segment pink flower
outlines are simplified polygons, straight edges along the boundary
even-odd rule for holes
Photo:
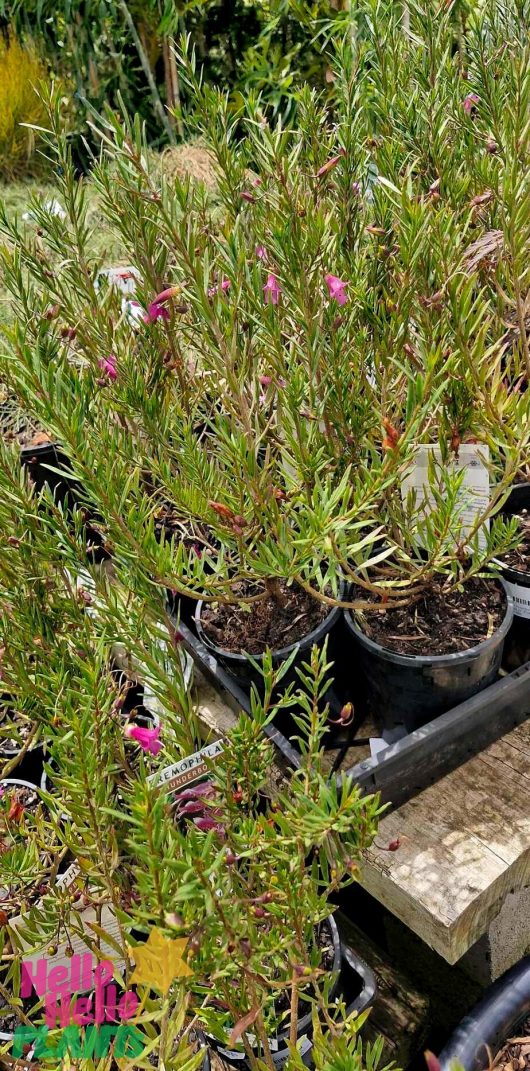
[[[130,723],[125,727],[124,732],[126,737],[133,740],[138,743],[143,750],[155,756],[161,751],[162,745],[159,739],[160,733],[160,726],[150,729],[142,727]]]
[[[257,258],[263,261],[267,261],[267,253],[265,247],[262,245],[257,245],[255,252]]]
[[[462,105],[466,114],[471,115],[476,105],[480,100],[479,96],[475,93],[471,93],[466,96],[466,98],[462,101]]]
[[[109,379],[116,380],[117,376],[117,359],[115,355],[111,353],[105,358],[100,358],[98,362],[99,366]]]
[[[317,178],[323,177],[325,175],[330,171],[336,167],[339,162],[346,154],[345,150],[341,149],[339,154],[329,159],[317,172]]]
[[[208,289],[207,293],[208,297],[212,297],[216,295],[219,291],[224,292],[229,291],[231,284],[230,279],[224,278],[220,285],[216,285]]]
[[[269,375],[263,375],[259,377],[259,382],[261,386],[266,388],[270,386],[273,382],[273,378]],[[286,382],[281,377],[278,381],[278,386],[283,389],[286,385]]]
[[[214,831],[220,834],[225,834],[225,830],[223,826],[210,817],[201,817],[193,819],[194,823],[201,831],[206,832]]]
[[[170,316],[169,310],[165,308],[162,304],[155,301],[149,305],[145,319],[145,323],[155,323],[158,319],[169,320]]]
[[[171,286],[156,295],[153,301],[148,307],[147,313],[144,318],[146,323],[152,323],[160,319],[168,320],[170,315],[168,310],[164,307],[166,302],[180,293],[180,287],[176,286]]]
[[[264,286],[264,299],[266,304],[269,303],[277,306],[279,300],[279,296],[281,292],[281,288],[274,274],[270,273],[267,278],[267,282]]]
[[[242,200],[243,200],[249,203],[255,203],[256,199],[254,195],[248,191],[242,191],[241,196]]]
[[[325,275],[325,279],[329,292],[330,298],[335,299],[340,306],[345,305],[348,299],[344,289],[348,284],[332,274],[328,273]]]

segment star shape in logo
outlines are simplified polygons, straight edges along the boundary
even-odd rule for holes
[[[137,983],[154,988],[166,996],[174,979],[187,977],[193,974],[192,968],[182,959],[188,942],[188,938],[171,939],[164,936],[161,930],[155,927],[151,930],[147,943],[130,948],[131,956],[135,963],[135,969],[130,979],[130,984]]]

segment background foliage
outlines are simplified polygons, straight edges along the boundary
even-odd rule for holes
[[[5,34],[33,43],[52,70],[64,80],[72,114],[71,126],[78,164],[84,171],[89,164],[81,135],[87,137],[86,114],[90,107],[100,111],[106,102],[115,109],[122,101],[130,112],[137,112],[147,121],[149,142],[158,146],[184,133],[178,111],[188,103],[169,44],[176,35],[189,34],[206,79],[233,94],[234,105],[250,89],[261,91],[272,113],[291,117],[295,109],[297,89],[308,80],[313,86],[332,88],[332,77],[322,45],[332,25],[352,16],[342,9],[342,0],[179,0],[117,0],[0,0],[0,18]],[[176,116],[164,117],[160,104],[176,109]]]

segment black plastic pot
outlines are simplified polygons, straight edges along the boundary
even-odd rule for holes
[[[502,659],[504,642],[513,619],[513,601],[503,581],[499,581],[505,587],[507,598],[506,614],[502,623],[492,636],[468,650],[441,656],[402,655],[382,646],[365,635],[356,623],[350,611],[345,611],[345,619],[353,641],[353,647],[364,678],[368,702],[374,715],[385,728],[405,727],[408,732],[412,732],[489,686],[497,678]]]
[[[296,650],[296,655],[288,673],[282,680],[282,689],[296,677],[295,668],[306,661],[313,645],[321,645],[328,636],[328,661],[334,661],[334,633],[341,620],[342,609],[338,606],[333,608],[319,626],[297,642],[272,653],[273,663],[277,666],[286,660]],[[249,691],[254,683],[261,691],[264,679],[244,654],[236,653],[217,647],[208,637],[202,625],[201,619],[202,609],[205,604],[201,601],[197,604],[194,620],[198,636],[202,643],[213,652],[218,663],[228,671],[238,684]],[[263,658],[259,655],[253,656],[255,662],[262,664]]]
[[[87,543],[91,545],[90,560],[97,564],[111,557],[104,547],[104,540],[100,531],[94,525],[103,520],[94,512],[87,509],[85,503],[82,484],[73,474],[71,463],[59,445],[52,442],[35,446],[24,447],[21,451],[21,461],[31,478],[37,491],[41,491],[44,487],[48,487],[57,502],[61,504],[67,513],[76,509],[83,509],[85,513],[84,529]]]
[[[44,769],[44,749],[41,743],[26,752],[14,768],[12,772],[25,781],[32,784],[37,787],[42,786],[42,781]],[[19,754],[21,749],[17,750],[2,747],[0,750],[0,765],[4,766],[15,758]]]
[[[439,1057],[442,1071],[452,1071],[456,1064],[467,1071],[486,1071],[497,1053],[508,1039],[516,1034],[518,1026],[530,1015],[530,956],[526,956],[502,976],[487,992],[484,998],[461,1023]]]
[[[499,560],[496,563],[505,582],[506,586],[514,601],[514,617],[513,624],[506,642],[505,661],[507,668],[513,669],[530,659],[530,573],[521,571],[508,566]],[[502,515],[508,517],[518,514],[524,509],[530,510],[530,483],[521,483],[513,488],[502,510]]]
[[[352,949],[342,943],[336,923],[332,915],[327,920],[331,930],[334,948],[334,962],[331,970],[336,976],[330,995],[331,1000],[341,988],[346,997],[349,986],[350,997],[347,1007],[347,1015],[355,1011],[359,1014],[372,1004],[376,996],[377,986],[373,972],[356,954]],[[312,1011],[310,1010],[298,1022],[298,1050],[306,1067],[312,1067],[311,1055],[313,1044],[311,1039]],[[269,1039],[273,1061],[276,1069],[283,1068],[289,1056],[288,1043],[289,1029],[283,1031],[274,1039]],[[249,1065],[244,1051],[224,1050],[217,1041],[208,1036],[207,1041],[216,1051],[222,1060],[237,1068],[247,1069]],[[353,996],[351,992],[353,985]]]
[[[32,790],[39,789],[46,790],[47,783],[47,779],[45,771],[43,771],[38,784],[18,777],[11,777],[0,780],[0,785],[4,788],[7,786],[16,786],[28,788]]]
[[[71,464],[58,444],[50,442],[34,446],[24,447],[21,451],[21,460],[23,465],[27,470],[37,490],[42,490],[44,486],[48,486],[58,501],[64,503],[72,508],[78,504],[81,485],[71,473]]]

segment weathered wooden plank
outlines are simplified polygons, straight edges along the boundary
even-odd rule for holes
[[[483,753],[475,757],[381,821],[376,845],[367,853],[360,878],[364,887],[450,963],[455,963],[487,930],[509,891],[522,888],[530,882],[530,795],[521,763],[529,741],[528,724],[514,730]],[[402,845],[394,854],[383,849],[398,837]]]

